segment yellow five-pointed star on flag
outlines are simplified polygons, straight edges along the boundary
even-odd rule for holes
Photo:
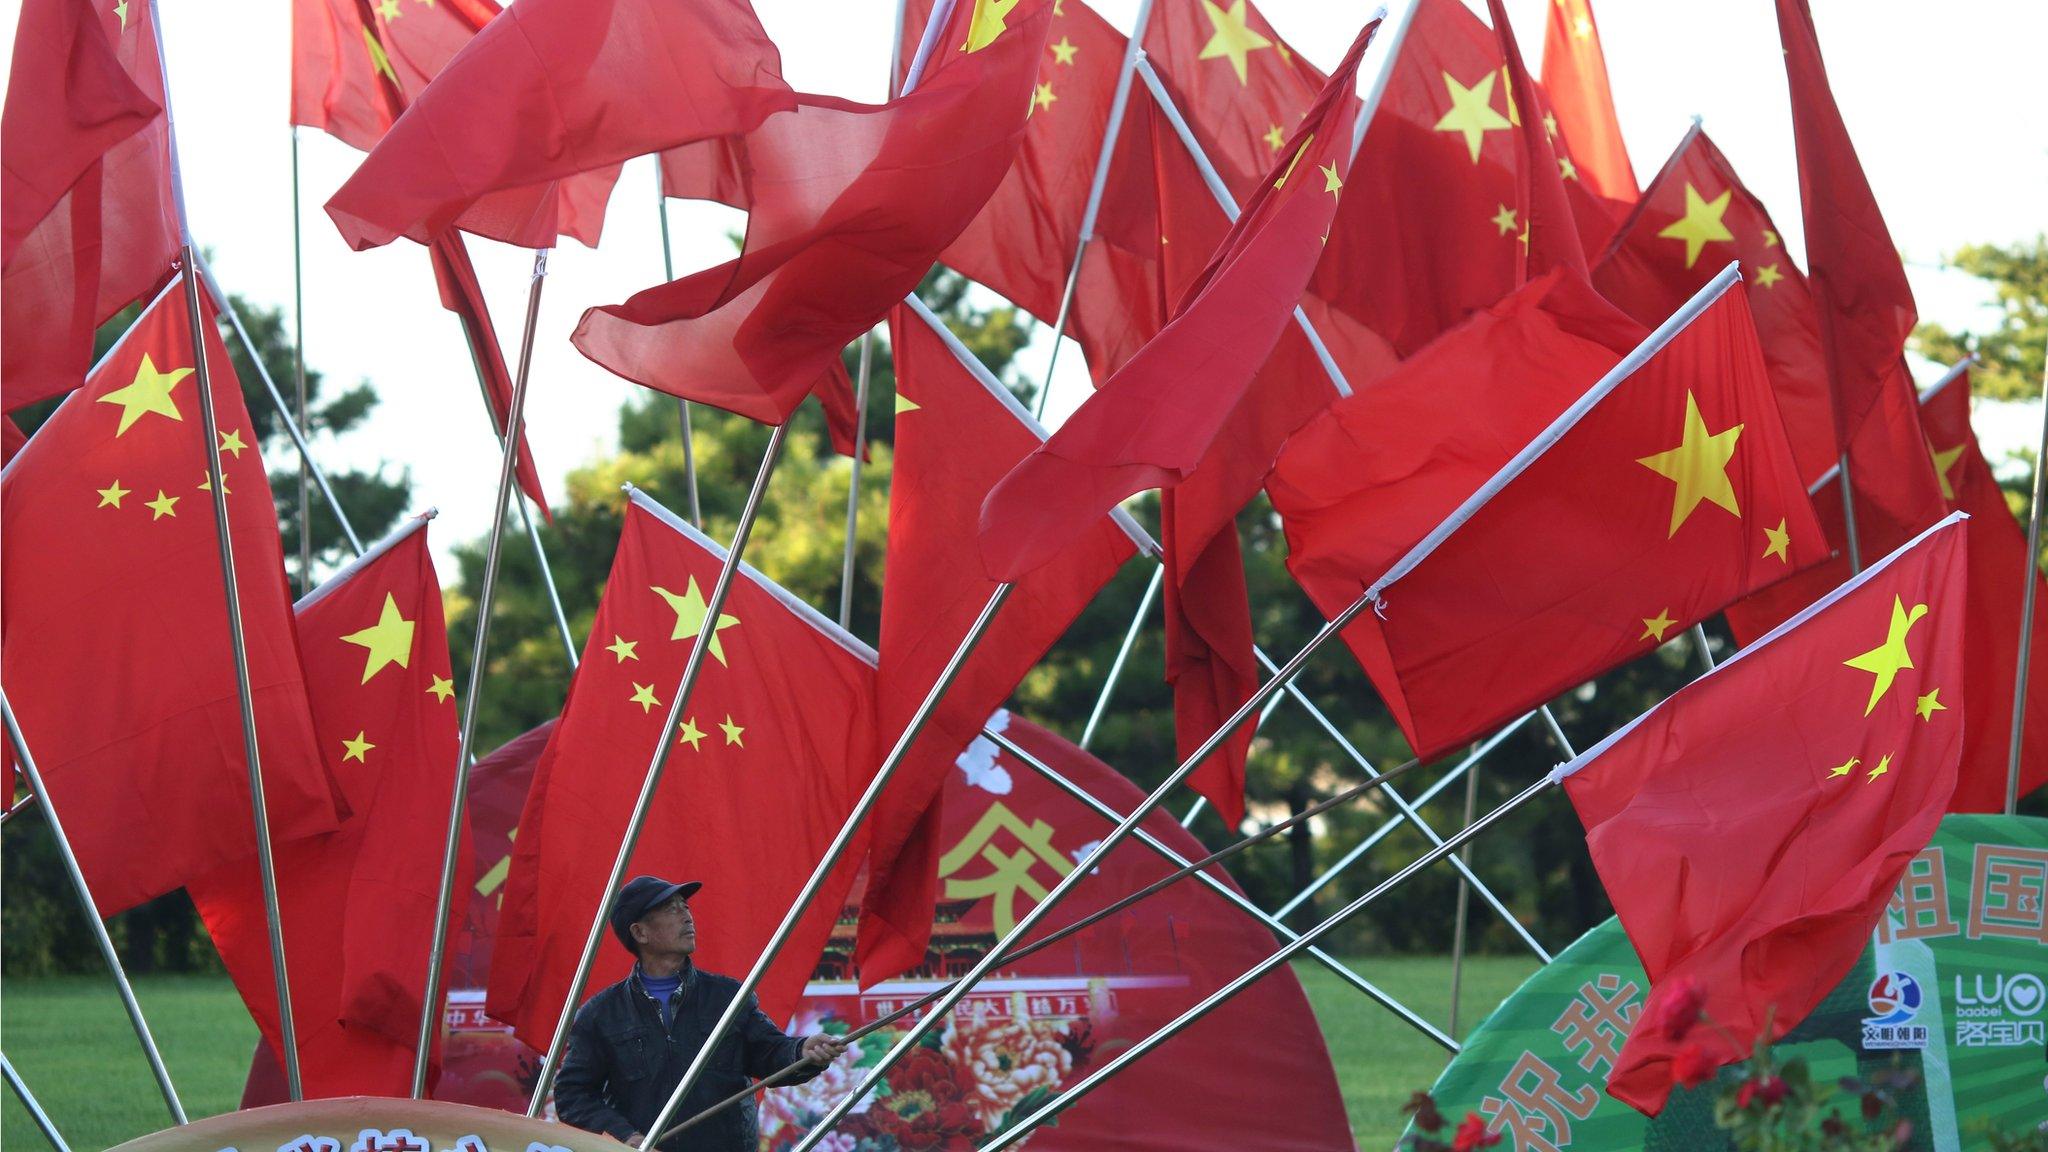
[[[365,27],[363,31],[367,49],[374,71],[382,74],[395,86],[399,83],[384,48],[369,28]]]
[[[634,691],[628,703],[636,703],[642,706],[644,714],[650,712],[653,707],[660,706],[662,702],[655,696],[652,685],[642,685],[634,681],[633,685]]]
[[[676,613],[677,618],[671,637],[672,641],[695,638],[703,629],[708,606],[693,575],[688,580],[685,593],[680,596],[660,586],[652,586],[652,590],[661,596]],[[740,623],[739,618],[721,612],[709,641],[709,653],[724,666],[726,661],[719,633]]]
[[[1339,176],[1333,161],[1320,167],[1319,170],[1324,177],[1325,185],[1324,191],[1333,195],[1337,194],[1343,186],[1343,182]]]
[[[1727,470],[1744,425],[1738,424],[1719,432],[1709,433],[1694,394],[1689,389],[1680,446],[1638,459],[1639,463],[1676,484],[1668,535],[1673,537],[1702,501],[1712,502],[1740,518],[1741,512]]]
[[[238,460],[242,452],[249,447],[242,439],[239,430],[227,430],[219,432],[220,452],[231,454]]]
[[[1768,543],[1762,558],[1769,558],[1775,555],[1783,563],[1789,563],[1789,533],[1787,519],[1781,518],[1780,524],[1775,528],[1764,528]]]
[[[1078,51],[1078,46],[1074,45],[1068,37],[1063,36],[1060,41],[1049,46],[1056,59],[1056,63],[1071,66]]]
[[[168,372],[158,371],[149,355],[145,352],[132,383],[99,397],[98,403],[121,405],[122,411],[116,433],[117,437],[124,434],[145,413],[154,413],[182,422],[182,417],[172,397],[172,388],[194,372],[193,368],[176,368]]]
[[[1947,710],[1947,706],[1938,700],[1939,687],[1927,692],[1916,699],[1915,711],[1923,721],[1929,721],[1935,711]]]
[[[1706,243],[1713,241],[1732,241],[1733,237],[1723,222],[1723,217],[1732,197],[1732,189],[1726,190],[1711,201],[1705,199],[1692,184],[1685,185],[1685,214],[1659,232],[1658,237],[1682,240],[1686,246],[1686,267],[1693,267]]]
[[[1036,85],[1033,93],[1032,100],[1034,111],[1048,109],[1058,98],[1054,92],[1050,81]]]
[[[1246,0],[1234,0],[1228,9],[1221,8],[1211,0],[1200,0],[1213,29],[1213,35],[1199,52],[1198,59],[1205,60],[1223,57],[1228,59],[1242,85],[1248,83],[1248,54],[1258,49],[1272,47],[1272,41],[1247,26]]]
[[[1503,204],[1499,204],[1497,213],[1491,219],[1501,236],[1506,236],[1516,231],[1518,227],[1518,211]]]
[[[1271,150],[1276,151],[1282,147],[1285,141],[1285,134],[1279,123],[1270,124],[1263,138]]]
[[[369,750],[373,750],[377,746],[366,739],[366,731],[360,730],[355,738],[344,740],[344,760],[353,760],[366,763],[365,753]]]
[[[697,750],[702,741],[706,738],[706,734],[694,724],[694,717],[687,717],[679,727],[679,738],[688,743],[693,751]]]
[[[606,646],[606,650],[614,654],[616,663],[622,663],[628,659],[639,660],[636,652],[638,641],[628,641],[615,634],[614,643]]]
[[[1949,475],[1950,471],[1965,451],[1967,444],[1959,444],[1947,450],[1931,450],[1941,493],[1946,500],[1953,501],[1957,498]]]
[[[1860,757],[1851,757],[1842,764],[1830,770],[1829,774],[1830,778],[1836,778],[1848,775],[1861,761]]]
[[[1494,110],[1490,100],[1497,74],[1489,71],[1479,82],[1469,88],[1461,84],[1447,72],[1441,73],[1453,107],[1433,126],[1436,131],[1462,133],[1474,164],[1479,162],[1485,132],[1512,128],[1510,121]]]
[[[454,686],[451,678],[433,674],[427,692],[435,696],[438,701],[445,702],[452,698],[454,691]]]
[[[972,53],[992,45],[1007,28],[1007,17],[1021,0],[977,0],[971,19],[967,42],[962,49],[966,52]]]
[[[732,717],[729,713],[719,727],[724,734],[726,744],[744,746],[741,737],[745,729],[734,722]]]
[[[160,488],[155,499],[145,502],[145,506],[153,510],[152,521],[158,520],[166,516],[175,516],[175,505],[181,498],[168,496]]]
[[[1784,278],[1777,262],[1762,265],[1757,268],[1754,277],[1754,282],[1759,288],[1769,289],[1773,288]]]
[[[366,683],[379,671],[389,664],[396,664],[402,668],[408,668],[416,622],[403,618],[392,594],[387,592],[378,621],[370,627],[341,637],[342,641],[368,649],[361,683]]]
[[[1914,667],[1906,642],[1911,630],[1930,610],[1926,604],[1914,605],[1909,612],[1900,597],[1895,596],[1886,638],[1879,646],[1842,662],[1848,667],[1871,673],[1875,678],[1866,708],[1866,716],[1870,715],[1878,702],[1892,685],[1899,671]]]
[[[99,504],[95,507],[104,507],[111,506],[119,510],[122,498],[129,494],[131,490],[122,488],[119,482],[116,478],[108,488],[99,489],[95,490],[100,497]]]
[[[1638,639],[1654,639],[1660,642],[1664,640],[1666,632],[1675,624],[1675,619],[1669,616],[1669,610],[1665,607],[1656,617],[1643,618],[1644,630]]]
[[[1880,757],[1878,764],[1868,773],[1867,782],[1873,782],[1880,776],[1886,774],[1889,770],[1892,758],[1892,754],[1888,753]]]

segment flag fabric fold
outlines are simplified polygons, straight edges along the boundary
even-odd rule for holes
[[[174,279],[93,372],[8,464],[0,483],[0,659],[8,695],[58,809],[75,814],[66,824],[101,916],[112,915],[235,861],[253,869],[255,846],[238,688],[196,389],[198,378],[184,284]],[[276,843],[334,830],[337,800],[318,750],[290,609],[275,507],[242,392],[209,309],[202,322],[213,390],[270,829]]]
[[[458,742],[458,718],[441,597],[421,519],[301,600],[295,617],[320,745],[352,813],[337,831],[276,845],[275,868],[303,1081],[307,1097],[405,1096],[410,1089]],[[256,869],[246,860],[187,883],[187,888],[240,994],[273,1051],[282,1047],[264,904]],[[459,849],[454,891],[460,897],[473,882],[467,843]]]
[[[428,247],[442,306],[457,316],[475,360],[489,415],[501,443],[506,431],[506,415],[511,405],[514,387],[467,246],[458,231],[450,227],[434,237]],[[517,483],[547,519],[553,519],[522,424],[515,466]]]
[[[1647,1113],[1658,1113],[1672,1089],[1678,1055],[1719,1065],[1744,1060],[1758,1040],[1777,1041],[1793,1029],[1852,970],[1912,857],[1930,841],[1955,784],[1965,725],[1966,517],[1951,517],[1556,772],[1586,828],[1594,864],[1653,986],[1641,1019],[1654,1022],[1674,996],[1703,994],[1709,1020],[1681,1041],[1663,1029],[1639,1025],[1630,1035],[1608,1080],[1609,1094]]]

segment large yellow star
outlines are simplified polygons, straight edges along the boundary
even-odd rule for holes
[[[433,674],[427,692],[435,696],[438,701],[445,702],[452,698],[454,691],[454,686],[451,678]]]
[[[1936,468],[1941,493],[1946,500],[1953,501],[1957,498],[1948,473],[1965,451],[1967,444],[1959,444],[1954,447],[1946,450],[1931,449],[1933,462]]]
[[[1056,63],[1071,66],[1078,51],[1078,46],[1074,45],[1069,38],[1063,35],[1060,41],[1049,46],[1056,59]]]
[[[615,654],[615,663],[622,663],[628,659],[638,660],[637,651],[637,641],[628,641],[615,634],[614,643],[606,646],[606,650]]]
[[[634,681],[633,685],[634,691],[628,703],[636,703],[642,706],[644,714],[650,712],[653,707],[660,706],[662,702],[655,696],[652,685],[642,685]]]
[[[365,753],[369,750],[373,750],[377,746],[366,739],[366,731],[360,730],[355,738],[343,740],[345,751],[344,760],[353,760],[366,763]]]
[[[1493,109],[1491,100],[1496,74],[1490,70],[1479,82],[1469,88],[1461,84],[1447,72],[1441,73],[1453,107],[1433,126],[1437,132],[1462,132],[1472,161],[1476,164],[1479,160],[1486,131],[1511,129],[1511,122]]]
[[[1643,618],[1644,630],[1638,639],[1654,639],[1659,642],[1663,641],[1666,633],[1674,626],[1675,620],[1668,615],[1668,608],[1664,608],[1655,618]]]
[[[1923,721],[1929,721],[1935,711],[1947,710],[1946,705],[1941,703],[1938,698],[1939,689],[1936,688],[1924,695],[1918,697],[1916,701],[1915,710]]]
[[[1895,596],[1886,639],[1882,644],[1843,662],[1846,666],[1871,673],[1875,678],[1866,708],[1866,716],[1870,715],[1877,703],[1891,686],[1900,670],[1914,667],[1906,642],[1910,631],[1929,611],[1926,604],[1915,605],[1909,612],[1901,598]]]
[[[1693,267],[1706,243],[1712,241],[1730,241],[1734,239],[1722,220],[1732,197],[1732,189],[1724,191],[1712,201],[1704,199],[1696,188],[1688,182],[1685,187],[1686,208],[1684,215],[1659,232],[1658,237],[1683,240],[1686,246],[1686,267]]]
[[[415,630],[415,622],[403,618],[392,594],[387,592],[378,621],[372,626],[341,637],[342,642],[358,645],[368,650],[361,683],[366,683],[379,671],[391,663],[407,669]]]
[[[972,53],[992,45],[1007,28],[1007,17],[1020,0],[977,0],[971,19],[967,42],[962,49],[966,52]]]
[[[99,489],[95,490],[100,497],[99,504],[95,507],[104,507],[111,506],[119,510],[121,500],[132,491],[120,486],[118,479],[115,479],[108,488]]]
[[[741,737],[745,729],[734,722],[732,717],[729,713],[719,727],[724,734],[726,744],[744,746]]]
[[[1636,461],[1676,483],[1668,536],[1674,536],[1702,501],[1709,501],[1740,517],[1736,494],[1726,471],[1744,426],[1737,424],[1717,433],[1709,433],[1694,395],[1689,389],[1680,446]]]
[[[679,738],[688,743],[693,751],[697,750],[706,734],[695,725],[693,716],[685,719],[679,727]]]
[[[679,596],[659,586],[652,586],[652,590],[661,596],[678,615],[671,637],[672,641],[696,637],[702,631],[708,606],[693,575],[688,581],[685,594]],[[709,642],[709,653],[724,666],[726,662],[719,633],[740,623],[739,618],[721,612]]]
[[[1272,47],[1272,42],[1247,26],[1246,0],[1234,0],[1228,9],[1219,8],[1212,0],[1201,0],[1203,10],[1212,24],[1213,34],[1198,55],[1198,59],[1205,60],[1221,57],[1228,58],[1241,84],[1248,84],[1247,62],[1250,51]]]
[[[175,516],[175,505],[181,498],[168,496],[160,489],[155,499],[145,502],[145,506],[153,510],[152,521],[158,520],[166,516]]]
[[[1789,533],[1786,518],[1781,518],[1780,524],[1775,528],[1764,529],[1768,544],[1762,558],[1778,557],[1782,563],[1789,563]]]
[[[101,396],[97,402],[121,405],[123,409],[116,433],[122,436],[144,413],[156,413],[181,422],[182,417],[172,397],[172,391],[176,384],[194,372],[193,368],[176,368],[168,372],[158,372],[151,357],[145,352],[133,381],[128,385]]]

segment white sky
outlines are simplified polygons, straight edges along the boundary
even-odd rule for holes
[[[1956,327],[1990,322],[1980,284],[1937,263],[1963,243],[2016,241],[2048,228],[2048,116],[2040,105],[2041,46],[2048,41],[2048,4],[2014,0],[1954,0],[1939,6],[1895,0],[1812,0],[1835,91],[1911,278],[1923,317]],[[338,386],[370,378],[383,401],[367,427],[341,443],[315,442],[323,462],[411,469],[417,503],[441,508],[436,548],[448,577],[447,546],[487,530],[498,462],[456,320],[439,306],[424,249],[405,240],[367,253],[350,253],[319,207],[355,167],[361,154],[322,133],[300,133],[307,360]],[[192,229],[228,290],[289,308],[293,293],[290,130],[287,126],[290,4],[252,0],[159,0]],[[1605,0],[1597,8],[1619,115],[1639,178],[1649,179],[1695,113],[1773,213],[1794,253],[1803,253],[1796,166],[1771,0]],[[567,340],[583,308],[617,302],[662,278],[653,166],[646,160],[629,163],[612,200],[600,249],[569,243],[554,253],[541,309],[528,412],[531,439],[551,498],[560,497],[566,472],[615,446],[616,410],[634,387],[586,361]],[[882,98],[895,0],[754,0],[796,88],[864,99]],[[1319,0],[1264,0],[1260,7],[1292,46],[1326,69],[1333,66],[1373,4]],[[471,245],[509,363],[515,359],[531,253],[475,240]],[[679,273],[728,259],[741,215],[718,206],[676,201],[669,208]],[[2037,436],[2038,408],[1980,405],[1978,424],[1994,457]],[[1540,55],[1544,0],[1508,0],[1527,57]],[[1053,415],[1072,409],[1086,387],[1081,358],[1070,348],[1056,380]],[[1137,0],[1099,0],[1099,11],[1128,31]],[[1043,371],[1044,328],[1018,362],[1027,375]],[[8,60],[16,15],[5,14],[3,35]]]

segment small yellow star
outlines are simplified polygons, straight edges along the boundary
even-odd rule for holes
[[[202,477],[197,486],[197,490],[211,492],[212,490],[210,474],[202,473]],[[223,492],[228,495],[232,495],[232,488],[227,482],[226,474],[223,474]]]
[[[1271,150],[1276,151],[1282,147],[1286,139],[1283,127],[1276,123],[1272,123],[1263,137]]]
[[[1460,132],[1467,144],[1472,163],[1479,163],[1485,132],[1512,128],[1510,121],[1494,110],[1490,102],[1497,74],[1490,71],[1470,89],[1461,84],[1447,72],[1442,73],[1452,107],[1433,127],[1438,132]]]
[[[1032,99],[1036,110],[1048,109],[1058,98],[1054,93],[1050,82],[1046,82],[1036,85]]]
[[[1758,287],[1768,289],[1772,288],[1784,278],[1777,262],[1760,266],[1755,270],[1754,281]]]
[[[1732,234],[1725,225],[1723,218],[1732,198],[1732,189],[1727,189],[1711,200],[1704,198],[1696,187],[1687,182],[1685,186],[1685,213],[1660,231],[1657,237],[1682,240],[1686,247],[1686,268],[1693,267],[1707,242],[1734,240]]]
[[[362,30],[374,72],[382,73],[392,85],[396,86],[398,82],[385,49],[370,29],[366,27]]]
[[[688,743],[694,752],[706,735],[694,724],[694,717],[687,718],[679,727],[679,738]]]
[[[628,659],[638,660],[636,649],[638,641],[627,641],[615,634],[615,639],[613,644],[606,646],[606,650],[612,652],[615,656],[615,662],[622,663]]]
[[[1063,36],[1060,41],[1049,47],[1056,57],[1056,63],[1071,66],[1079,48],[1071,42],[1069,38]]]
[[[1837,778],[1848,775],[1860,762],[1860,757],[1852,757],[1844,763],[1830,770],[1829,778]]]
[[[440,702],[445,702],[452,698],[454,687],[452,678],[431,674],[431,683],[426,691],[435,696]]]
[[[125,30],[127,13],[130,6],[128,0],[122,0],[114,5],[113,9],[120,21],[121,28]]]
[[[239,430],[226,430],[219,433],[221,452],[231,454],[238,460],[242,452],[246,450],[248,446],[241,438]]]
[[[1967,445],[1959,444],[1947,450],[1931,450],[1933,462],[1936,468],[1941,493],[1946,500],[1953,502],[1957,496],[1949,476],[1950,471],[1963,454]]]
[[[1199,60],[1227,57],[1242,86],[1248,83],[1247,60],[1249,53],[1258,49],[1272,47],[1272,42],[1247,26],[1246,0],[1235,0],[1226,11],[1210,0],[1201,0],[1203,9],[1212,26],[1213,35],[1197,55]]]
[[[1868,774],[1867,782],[1874,782],[1878,777],[1887,773],[1892,758],[1891,754],[1886,754],[1880,758],[1879,762]]]
[[[99,397],[97,402],[121,405],[122,412],[116,432],[117,437],[124,434],[143,414],[154,413],[182,422],[182,417],[172,397],[174,387],[194,372],[193,368],[177,368],[167,372],[158,372],[151,357],[145,352],[131,384]]]
[[[104,507],[111,506],[119,510],[121,499],[132,491],[122,488],[117,479],[111,483],[110,487],[96,490],[101,499],[97,507]]]
[[[1643,618],[1644,630],[1638,639],[1654,639],[1660,642],[1664,640],[1666,632],[1674,626],[1675,620],[1668,615],[1668,608],[1664,608],[1655,618]]]
[[[1938,699],[1939,689],[1937,688],[1924,695],[1917,697],[1915,711],[1923,721],[1930,721],[1934,711],[1948,710]]]
[[[1518,241],[1525,251],[1528,249],[1530,241],[1530,229],[1525,225],[1517,237]]]
[[[1318,168],[1325,180],[1325,191],[1335,196],[1343,186],[1343,182],[1339,176],[1333,161]]]
[[[650,712],[653,707],[662,705],[660,700],[654,695],[652,685],[643,685],[633,682],[634,691],[629,702],[640,704],[643,709],[643,714]]]
[[[726,744],[744,746],[741,737],[745,729],[734,723],[729,713],[719,727],[724,734]]]
[[[920,410],[921,406],[898,390],[894,402],[894,414],[899,415],[907,412]]]
[[[365,731],[360,729],[356,737],[343,742],[345,750],[344,760],[353,760],[366,763],[365,754],[368,750],[375,749],[376,745],[367,741]]]
[[[1506,236],[1516,231],[1518,227],[1518,211],[1501,203],[1496,214],[1490,221],[1497,227],[1499,235]]]
[[[1762,232],[1764,239],[1765,247],[1774,247],[1780,244],[1778,233],[1769,229],[1763,229]]]
[[[1775,528],[1763,529],[1769,543],[1761,558],[1778,557],[1782,563],[1789,563],[1789,533],[1786,519],[1781,518],[1780,524]]]
[[[408,669],[416,622],[403,617],[392,594],[387,592],[377,621],[371,626],[340,637],[343,642],[365,648],[367,653],[360,683],[368,683],[374,675],[388,665],[395,664]]]
[[[175,504],[182,498],[174,497],[169,497],[160,489],[155,500],[145,502],[145,506],[153,510],[152,522],[167,516],[175,516]]]
[[[401,14],[400,6],[398,0],[378,0],[376,5],[378,13],[387,21],[398,19]]]
[[[1566,180],[1577,180],[1578,176],[1575,165],[1569,157],[1558,157],[1561,177]]]
[[[1546,112],[1543,118],[1543,122],[1548,136],[1554,138],[1558,135],[1559,131],[1557,121],[1553,113]]]

